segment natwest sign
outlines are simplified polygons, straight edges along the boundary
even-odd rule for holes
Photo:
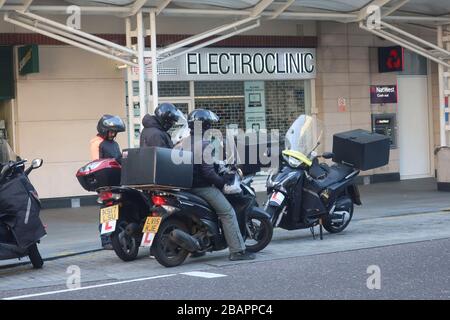
[[[194,51],[159,64],[158,69],[159,79],[162,81],[178,81],[199,80],[203,81],[240,80],[271,80],[308,79],[315,78],[316,74],[316,54],[315,49],[293,48],[206,48]]]
[[[392,103],[397,103],[397,86],[395,85],[371,85],[370,90],[371,104]]]

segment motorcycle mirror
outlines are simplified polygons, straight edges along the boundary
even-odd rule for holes
[[[334,157],[334,153],[330,152],[325,152],[322,154],[322,158],[327,159],[332,159]]]
[[[31,164],[31,167],[34,169],[40,168],[41,167],[43,163],[43,159],[34,159]]]

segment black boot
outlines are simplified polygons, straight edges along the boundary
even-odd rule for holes
[[[231,253],[229,257],[229,260],[233,261],[246,260],[254,260],[255,258],[255,254],[247,251],[240,251],[242,252]]]

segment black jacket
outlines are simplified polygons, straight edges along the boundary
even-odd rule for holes
[[[144,127],[141,133],[140,140],[140,147],[154,147],[173,148],[173,144],[170,136],[162,127],[156,117],[148,114],[143,117],[142,123]]]
[[[99,151],[99,159],[113,158],[120,162],[122,158],[122,155],[119,144],[116,141],[112,140],[106,140],[106,139],[100,144]]]
[[[200,143],[194,145],[194,138],[195,137],[191,136],[191,150],[193,151],[194,155],[193,180],[193,188],[203,187],[207,187],[214,186],[220,189],[222,189],[227,181],[221,176],[216,173],[215,169],[214,164],[208,164],[204,161],[203,156],[203,152],[210,143],[206,141],[202,141],[201,150],[200,149]],[[194,160],[200,156],[194,156],[200,154],[202,155],[201,160],[202,164],[196,164]]]

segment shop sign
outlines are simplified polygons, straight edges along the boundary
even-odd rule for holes
[[[39,64],[38,45],[28,45],[18,48],[19,64],[19,75],[25,75],[31,73],[39,73]]]
[[[265,88],[264,81],[244,81],[245,106],[246,126],[246,131],[253,131],[257,132],[261,129],[266,129],[266,119],[265,92]]]
[[[346,99],[342,97],[338,98],[338,111],[341,112],[345,112],[346,110]]]
[[[394,46],[392,47],[382,47],[378,48],[378,57],[379,71],[380,73],[391,72],[403,71],[404,67],[404,49],[400,46]]]
[[[395,85],[373,85],[371,86],[370,87],[370,92],[371,104],[380,104],[393,103],[397,103],[397,86]]]
[[[252,131],[257,132],[262,129],[266,129],[266,117],[265,113],[257,112],[259,113],[246,113],[245,118],[246,116],[246,131]]]
[[[243,80],[279,80],[308,79],[315,78],[316,74],[316,52],[314,48],[205,48],[193,51],[158,64],[159,81],[210,81]],[[145,70],[149,78],[151,71],[151,66],[147,65]],[[133,72],[137,74],[137,68],[133,68]],[[150,59],[146,59],[146,63],[150,63]]]

